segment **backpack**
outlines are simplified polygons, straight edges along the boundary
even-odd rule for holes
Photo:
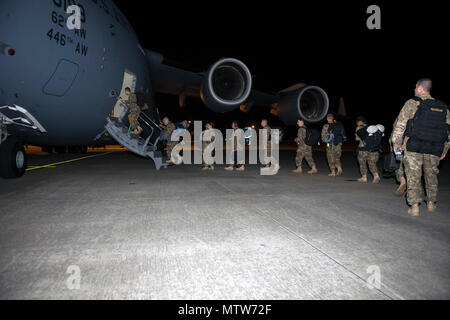
[[[364,147],[358,148],[358,150],[363,151],[373,152],[382,151],[382,140],[384,136],[384,133],[379,130],[374,126],[370,126],[372,127],[365,127],[361,129],[357,132],[358,136],[364,141],[365,145]],[[376,128],[372,132],[376,130],[378,130],[376,132],[372,133],[371,133],[367,130],[370,128]]]
[[[445,144],[448,140],[449,131],[450,127],[447,123],[447,114],[448,106],[444,103],[438,100],[431,99],[423,100],[417,97],[413,100],[420,102],[420,104],[413,118],[409,120],[407,124],[406,135],[409,139],[407,145],[407,150],[411,152],[434,155],[440,157],[443,153]]]
[[[305,144],[309,146],[312,146],[320,144],[320,142],[321,134],[319,130],[315,129],[311,129],[307,128],[306,138],[305,140]]]
[[[136,93],[135,93],[137,100],[137,102],[136,102],[138,106],[142,109],[142,108],[146,103],[146,98],[145,94],[138,92]]]
[[[333,135],[334,139],[334,145],[336,145],[336,146],[343,142],[347,141],[346,135],[345,133],[345,129],[342,123],[338,122],[337,122],[330,124],[329,134],[330,133]]]

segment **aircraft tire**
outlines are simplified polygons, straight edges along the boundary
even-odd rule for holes
[[[26,171],[27,167],[27,156],[23,144],[19,141],[13,138],[9,138],[4,142],[0,146],[0,177],[7,179],[11,179],[18,178],[24,175]]]

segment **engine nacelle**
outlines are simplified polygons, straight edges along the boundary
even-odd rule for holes
[[[277,108],[278,117],[288,125],[295,125],[300,118],[307,122],[312,123],[318,122],[324,119],[328,113],[329,107],[329,98],[325,91],[319,87],[315,86],[306,86],[306,85],[291,91],[280,92],[280,99]]]
[[[219,61],[209,68],[203,80],[201,91],[201,98],[206,106],[213,111],[222,113],[232,111],[238,108],[246,102],[250,94],[252,86],[252,77],[250,72],[246,65],[237,59],[227,58]]]

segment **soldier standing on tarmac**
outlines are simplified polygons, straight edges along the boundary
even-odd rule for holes
[[[323,127],[321,136],[323,141],[327,143],[327,158],[328,162],[331,172],[329,175],[330,177],[334,177],[342,175],[343,173],[341,161],[342,151],[342,144],[345,137],[345,132],[342,124],[335,121],[335,118],[333,114],[329,114],[327,117],[327,123]],[[332,137],[331,141],[327,141],[327,137]]]
[[[203,137],[205,133],[209,130],[211,130],[214,128],[214,124],[211,122],[205,124],[205,131],[202,132],[203,150],[204,150],[215,141],[215,137],[213,136],[212,136],[210,141],[204,141]],[[209,165],[204,162],[204,165],[202,169],[204,171],[214,171],[215,168],[214,165],[215,164]]]
[[[374,178],[373,183],[378,185],[380,182],[380,178],[377,165],[379,160],[379,154],[381,147],[381,139],[384,134],[384,126],[382,133],[377,127],[373,126],[369,127],[366,118],[361,116],[357,118],[356,123],[357,125],[355,141],[359,141],[358,152],[358,161],[360,169],[361,177],[357,182],[367,183],[367,177],[369,169]]]
[[[163,120],[163,124],[162,127],[164,130],[162,136],[162,140],[166,140],[166,146],[165,150],[168,158],[167,163],[173,163],[172,159],[171,161],[171,156],[172,150],[175,146],[178,143],[176,142],[171,141],[171,137],[173,132],[176,128],[174,124],[170,122],[169,118],[165,117]]]
[[[297,150],[296,163],[297,169],[292,172],[297,173],[303,173],[302,166],[303,159],[306,159],[307,163],[311,167],[311,171],[308,172],[308,174],[317,174],[318,172],[316,165],[313,158],[312,150],[312,146],[306,144],[307,133],[307,129],[303,120],[298,120],[297,124],[299,128],[297,137],[295,140],[298,146]]]
[[[420,79],[416,85],[414,98],[407,101],[400,113],[397,119],[392,136],[393,148],[396,153],[403,153],[407,185],[407,198],[410,208],[408,212],[411,216],[416,217],[420,215],[419,208],[420,203],[424,200],[421,193],[422,185],[422,173],[424,174],[427,199],[427,210],[432,213],[435,212],[438,192],[438,175],[439,171],[438,167],[441,161],[445,158],[450,147],[450,136],[449,132],[450,124],[450,112],[446,104],[433,98],[430,93],[432,88],[432,80],[428,79]]]

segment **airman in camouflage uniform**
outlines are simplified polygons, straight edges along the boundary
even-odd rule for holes
[[[176,128],[174,124],[167,119],[167,117],[163,119],[163,124],[162,128],[164,129],[162,139],[167,141],[166,147],[165,149],[167,156],[170,159],[166,162],[172,163],[173,162],[171,159],[171,155],[173,148],[177,145],[177,141],[171,141],[171,136],[173,132]]]
[[[437,200],[438,188],[438,180],[437,176],[439,172],[438,168],[440,161],[444,159],[450,147],[449,139],[445,145],[443,154],[441,157],[433,155],[411,152],[407,150],[408,136],[403,140],[408,121],[414,117],[420,104],[417,100],[411,99],[406,102],[397,119],[392,138],[394,150],[400,149],[404,151],[404,159],[405,171],[407,179],[407,198],[408,202],[411,207],[408,212],[412,216],[416,217],[419,216],[419,204],[423,201],[421,192],[422,186],[422,167],[424,174],[427,198],[427,208],[429,212],[435,212],[436,209],[435,204]],[[423,100],[433,99],[430,94],[432,86],[431,80],[427,79],[422,79],[416,84],[415,95]],[[450,112],[447,110],[447,124],[450,124]]]
[[[215,137],[213,136],[212,135],[211,140],[207,141],[206,142],[203,138],[205,134],[208,130],[212,130],[214,126],[213,123],[208,123],[204,126],[206,130],[202,132],[203,150],[204,151],[210,145],[215,142]],[[214,168],[215,170],[214,164],[210,165],[207,165],[204,161],[204,165],[202,169],[204,171],[214,171]]]
[[[245,171],[245,164],[239,164],[238,154],[238,150],[240,150],[240,147],[245,150],[245,146],[238,146],[240,142],[237,135],[236,131],[240,130],[239,125],[237,121],[232,122],[232,128],[235,134],[233,138],[234,139],[233,152],[233,157],[229,166],[224,169],[227,171],[233,171],[235,170],[240,172]]]
[[[271,143],[271,137],[272,139],[271,133],[272,129],[271,128],[268,124],[268,122],[265,118],[261,123],[262,130],[265,130],[267,133],[267,139],[268,139],[266,147],[267,151],[267,157],[270,159],[271,159],[272,156]],[[265,168],[267,169],[270,168],[271,164],[271,160],[268,160],[270,161],[270,162],[266,164]],[[277,172],[280,168],[279,164],[274,164],[275,167]]]
[[[307,129],[303,120],[299,120],[297,123],[299,127],[298,132],[297,138],[295,140],[298,146],[297,150],[296,163],[297,169],[292,172],[297,173],[303,173],[302,166],[303,159],[305,159],[312,170],[307,173],[310,174],[317,174],[318,172],[316,165],[313,159],[312,152],[312,147],[306,144],[307,133]]]
[[[361,178],[357,181],[363,183],[367,183],[368,167],[374,178],[373,183],[376,184],[380,183],[380,178],[378,170],[377,164],[379,160],[379,152],[373,152],[358,150],[358,161],[360,169]],[[365,142],[358,136],[357,132],[362,129],[367,127],[367,120],[363,117],[359,117],[357,120],[357,127],[355,137],[355,141],[360,143],[357,149],[366,147]]]
[[[341,161],[342,151],[342,142],[335,146],[332,141],[327,147],[327,158],[328,162],[331,172],[329,175],[330,177],[334,177],[342,175],[343,173]],[[327,117],[327,121],[328,123],[324,125],[322,131],[321,136],[323,141],[330,129],[330,125],[334,123],[334,115],[330,114]]]
[[[125,94],[129,97],[128,101],[125,103],[128,105],[129,109],[129,115],[128,117],[131,129],[130,133],[134,135],[139,135],[143,130],[139,125],[140,108],[137,104],[137,98],[136,94],[132,93],[130,88],[126,88],[125,90]]]

